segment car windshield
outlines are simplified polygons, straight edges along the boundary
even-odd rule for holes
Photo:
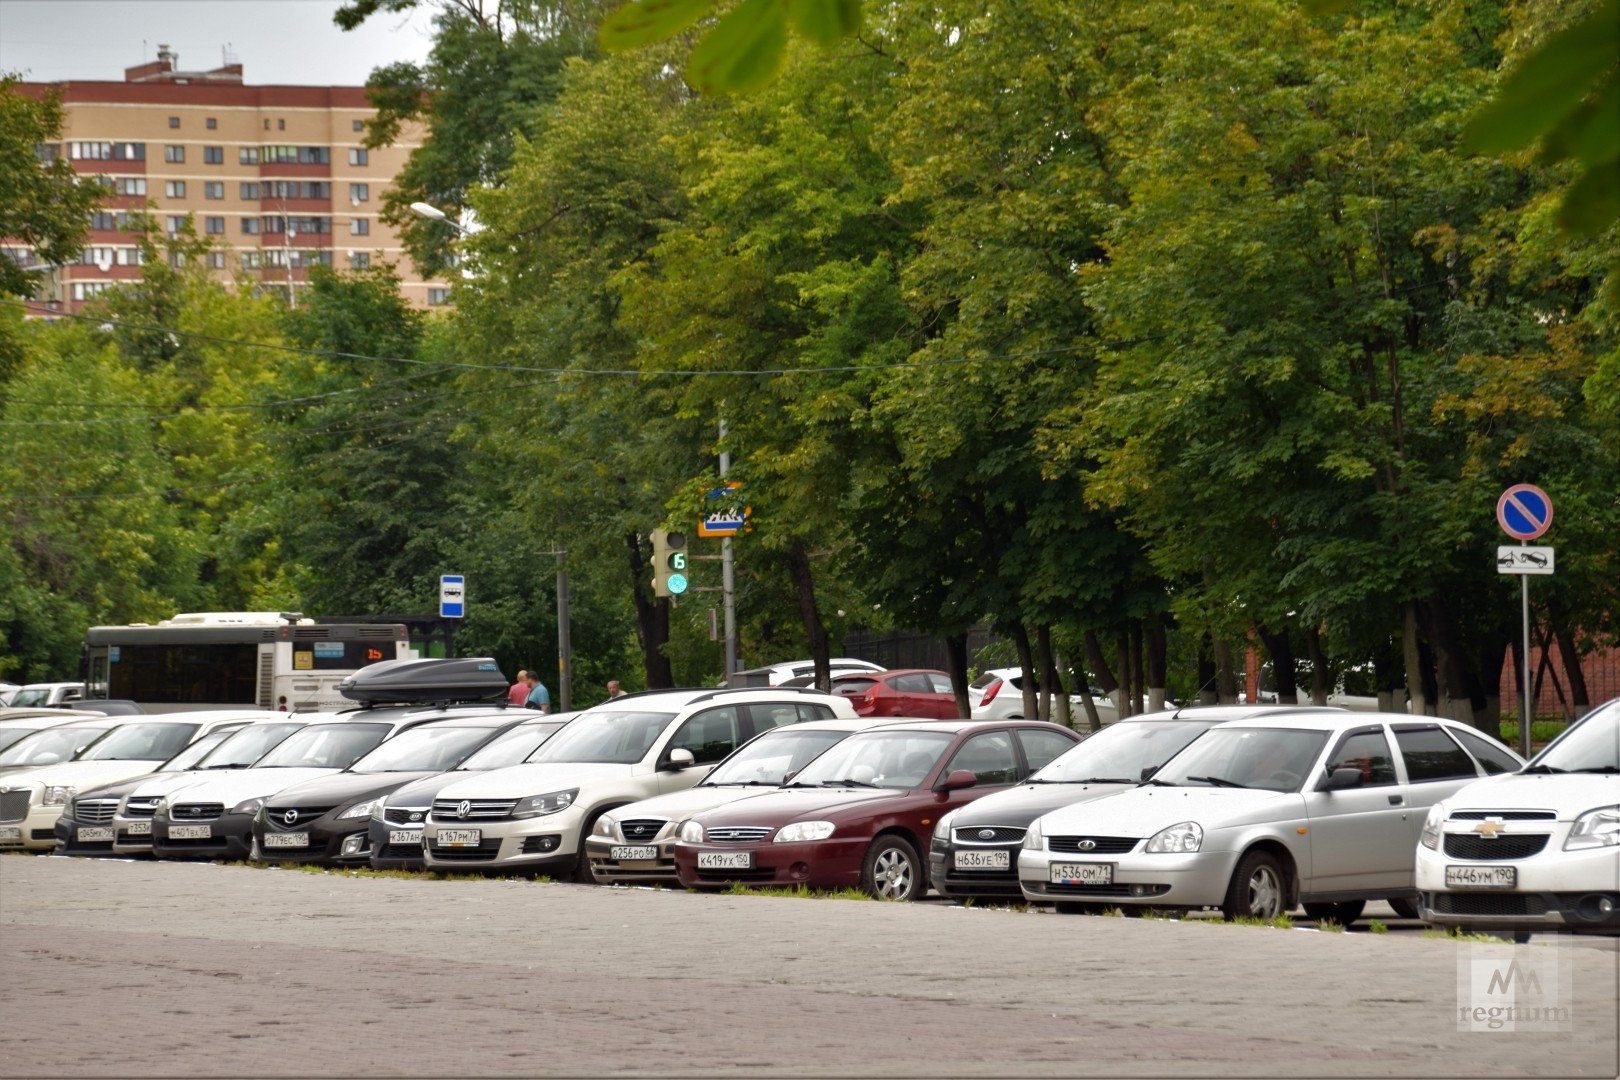
[[[492,735],[493,727],[442,727],[429,725],[409,730],[385,742],[352,766],[349,771],[365,774],[396,772],[441,772],[453,769]]]
[[[703,786],[747,785],[778,786],[788,773],[799,771],[829,748],[847,738],[850,733],[845,731],[815,730],[808,731],[793,727],[775,728],[736,751],[702,782]]]
[[[310,725],[293,734],[255,763],[254,768],[274,767],[346,768],[380,744],[391,731],[391,725],[385,724],[356,722]]]
[[[43,706],[49,704],[50,690],[45,688],[25,688],[15,693],[10,703],[10,707],[34,707]]]
[[[1620,701],[1598,709],[1570,728],[1531,761],[1527,771],[1600,772],[1620,769]]]
[[[254,724],[237,731],[204,758],[197,767],[201,769],[228,769],[248,767],[292,734],[306,726],[302,721]]]
[[[523,763],[558,730],[564,726],[565,720],[549,723],[525,723],[508,730],[488,744],[480,748],[458,766],[455,771],[485,771]]]
[[[216,730],[205,735],[183,748],[171,758],[159,767],[158,772],[170,772],[190,770],[205,756],[228,737],[232,732],[228,730]]]
[[[642,760],[662,732],[677,715],[669,712],[622,711],[602,709],[582,713],[527,759],[532,762],[609,763],[633,764]]]
[[[85,750],[76,760],[150,760],[163,761],[172,757],[189,743],[199,727],[196,723],[160,723],[131,723],[116,728],[107,736]]]
[[[1326,731],[1273,728],[1228,728],[1216,727],[1198,738],[1154,775],[1150,782],[1158,784],[1250,788],[1291,793],[1300,789],[1328,735]]]
[[[45,764],[52,764],[71,759],[78,751],[106,734],[109,729],[102,727],[93,728],[65,726],[32,733],[30,737],[20,740],[0,753],[0,767]]]
[[[842,741],[806,767],[791,783],[795,786],[836,786],[842,784],[904,789],[917,787],[925,781],[954,740],[954,735],[946,732],[889,731],[857,734]]]
[[[0,727],[0,750],[7,748],[27,737],[35,734],[43,729],[27,727],[20,725],[6,725]]]
[[[1045,766],[1030,778],[1029,783],[1141,782],[1143,769],[1159,767],[1213,725],[1206,720],[1128,722],[1112,724],[1095,733]]]

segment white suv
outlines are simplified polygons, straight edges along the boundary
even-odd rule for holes
[[[763,688],[657,691],[620,696],[579,715],[538,750],[526,764],[475,774],[439,790],[423,829],[424,862],[430,868],[497,869],[544,873],[592,882],[588,860],[581,855],[597,818],[603,813],[640,800],[692,787],[717,763],[757,733],[788,724],[856,715],[848,700],[807,688]]]
[[[971,683],[968,690],[971,718],[975,720],[1024,719],[1023,680],[1021,669],[1016,667],[986,671]],[[1118,720],[1117,709],[1111,697],[1094,688],[1093,697],[1101,723],[1109,724]],[[1083,724],[1086,717],[1082,696],[1077,693],[1070,695],[1070,717]]]

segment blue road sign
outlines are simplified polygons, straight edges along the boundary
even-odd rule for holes
[[[440,579],[440,618],[463,618],[465,610],[465,580],[463,575],[442,575]]]
[[[1549,529],[1553,516],[1553,507],[1549,496],[1540,488],[1531,484],[1516,484],[1505,490],[1499,499],[1497,510],[1497,519],[1502,529],[1510,536],[1520,540],[1532,540],[1541,536]]]

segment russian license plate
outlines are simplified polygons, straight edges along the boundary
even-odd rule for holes
[[[212,837],[211,826],[207,825],[171,825],[169,829],[169,839],[173,840],[180,839],[207,839]]]
[[[954,865],[955,869],[984,870],[1005,870],[1010,868],[1010,853],[1005,850],[979,851],[965,850],[956,850],[954,854]]]
[[[1095,863],[1077,864],[1055,863],[1049,867],[1049,880],[1051,884],[1070,885],[1104,885],[1113,883],[1114,864]]]
[[[110,827],[81,827],[76,829],[76,836],[78,840],[84,842],[111,841],[115,839],[115,830]]]
[[[658,856],[658,848],[654,846],[613,846],[610,850],[610,858],[619,861],[637,861],[656,860]]]
[[[435,840],[435,847],[453,847],[475,846],[481,844],[481,830],[473,829],[440,829],[437,834]]]
[[[21,830],[20,826],[0,826],[0,840],[21,840]]]
[[[699,852],[697,859],[698,869],[750,869],[753,864],[753,854],[749,852]]]
[[[127,831],[130,836],[150,836],[152,831],[152,825],[151,821],[135,821],[130,824]]]
[[[1511,889],[1516,887],[1516,867],[1500,866],[1447,865],[1445,873],[1445,883],[1448,888]]]
[[[403,829],[389,831],[389,844],[394,845],[415,845],[420,843],[422,834],[420,830]]]
[[[262,842],[263,848],[282,848],[305,847],[309,846],[309,834],[305,832],[297,832],[295,833],[265,833]],[[173,831],[171,827],[171,835]]]

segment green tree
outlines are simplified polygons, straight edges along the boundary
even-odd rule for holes
[[[0,73],[0,190],[6,193],[0,201],[0,236],[25,245],[43,266],[69,262],[79,254],[88,228],[88,215],[95,205],[101,189],[93,182],[81,178],[65,157],[44,151],[60,134],[63,116],[58,93],[52,91],[38,97],[22,92],[18,75]],[[31,297],[41,272],[26,269],[10,258],[0,258],[0,296]],[[0,366],[0,382],[7,371]]]

